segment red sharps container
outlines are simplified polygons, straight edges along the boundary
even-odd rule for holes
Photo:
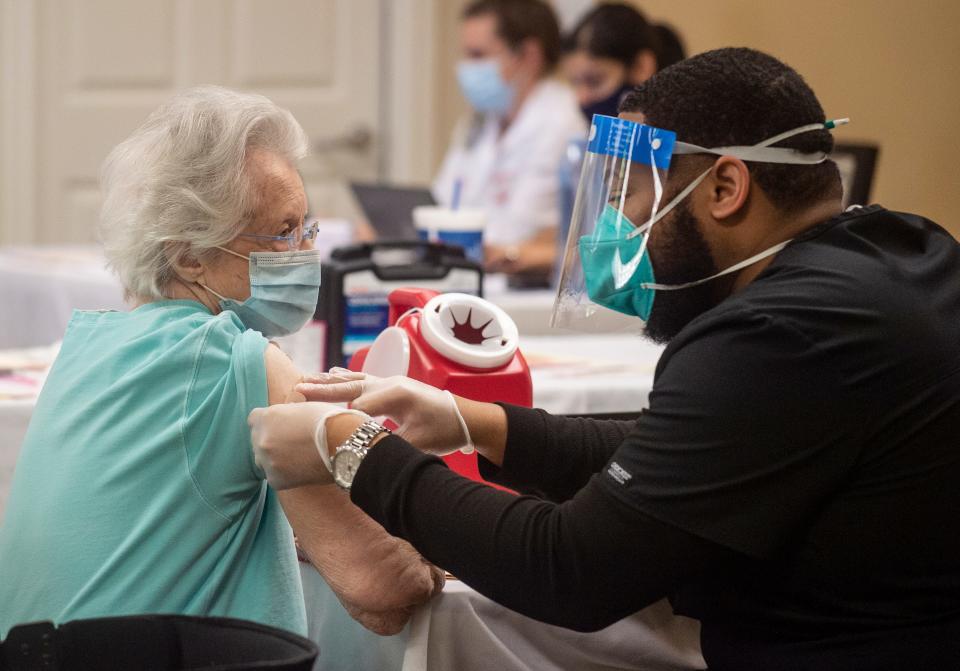
[[[500,401],[528,407],[532,406],[532,385],[529,369],[519,348],[518,330],[512,319],[500,308],[488,301],[469,294],[437,292],[429,289],[403,288],[389,293],[389,326],[380,334],[372,345],[355,353],[350,362],[351,369],[382,377],[404,375],[469,399],[488,402]],[[480,481],[476,455],[457,452],[444,458],[451,469],[466,477]]]

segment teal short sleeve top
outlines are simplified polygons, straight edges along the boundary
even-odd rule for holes
[[[198,302],[172,300],[149,303],[130,312],[75,312],[36,406],[17,464],[0,540],[0,638],[16,623],[44,619],[62,622],[74,619],[150,612],[239,617],[305,634],[306,616],[292,534],[274,493],[254,462],[246,418],[251,410],[268,404],[264,353],[268,343],[258,332],[246,330],[232,311],[213,315]]]

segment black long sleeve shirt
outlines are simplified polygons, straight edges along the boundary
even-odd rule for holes
[[[392,533],[409,540],[427,559],[446,569],[484,595],[516,611],[542,621],[582,631],[598,630],[667,595],[680,578],[721,565],[729,551],[641,514],[606,492],[595,475],[622,441],[632,422],[596,422],[553,417],[544,412],[506,406],[510,431],[502,470],[480,458],[483,477],[521,492],[535,490],[552,500],[509,494],[463,478],[448,470],[441,460],[424,455],[396,435],[383,440],[364,458],[364,478],[358,473],[352,492],[353,500]]]
[[[960,377],[960,244],[929,220],[872,207],[839,216],[795,239],[751,284],[690,323],[669,344],[659,362],[648,408],[632,423],[563,419],[535,410],[508,407],[508,438],[502,469],[481,461],[483,475],[531,496],[515,496],[465,480],[395,436],[383,440],[370,451],[356,475],[352,499],[391,532],[409,540],[424,556],[499,603],[546,622],[583,630],[600,628],[666,595],[677,611],[701,619],[703,652],[711,670],[960,668]]]

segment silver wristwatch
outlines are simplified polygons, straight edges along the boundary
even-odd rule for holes
[[[348,439],[338,446],[332,460],[332,472],[335,483],[342,488],[347,490],[351,488],[355,475],[373,440],[382,433],[391,433],[389,429],[372,420],[368,420],[358,427]]]

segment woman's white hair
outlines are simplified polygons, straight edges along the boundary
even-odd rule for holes
[[[294,164],[307,153],[307,136],[292,114],[263,96],[237,92],[222,87],[206,86],[183,91],[151,114],[144,124],[110,153],[102,168],[101,183],[104,199],[100,220],[100,234],[109,266],[118,275],[128,297],[149,300],[163,299],[165,289],[173,277],[173,265],[186,257],[200,258],[216,246],[228,244],[244,227],[257,208],[257,190],[247,177],[245,157],[250,149],[270,150]]]

